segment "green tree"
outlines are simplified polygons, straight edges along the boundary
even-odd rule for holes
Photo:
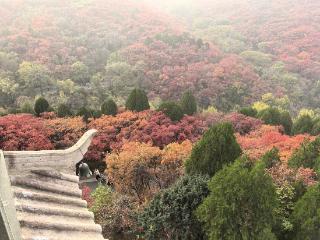
[[[70,106],[71,109],[78,109],[82,107],[83,106],[90,106],[89,101],[91,96],[87,89],[84,87],[79,87],[77,86],[74,92],[69,96],[68,95],[68,99],[67,103],[69,107]]]
[[[276,235],[278,239],[285,240],[291,240],[292,238],[293,223],[290,217],[293,211],[295,202],[296,194],[297,196],[294,186],[291,185],[287,183],[277,186],[276,190],[278,201],[278,205],[276,209],[275,210],[276,221],[273,227],[273,231]]]
[[[320,164],[320,137],[318,137],[313,141],[311,142],[307,141],[303,143],[299,149],[294,152],[288,162],[288,165],[293,168],[305,167],[306,168],[314,168],[315,169],[318,164],[318,161]]]
[[[259,118],[261,118],[266,124],[275,125],[281,125],[281,115],[280,111],[276,108],[272,107],[270,107],[264,110],[259,113]]]
[[[79,108],[76,114],[78,116],[82,116],[84,121],[87,122],[88,122],[89,118],[92,117],[92,112],[85,107],[81,107],[80,110]]]
[[[225,52],[230,53],[240,53],[246,49],[247,50],[245,37],[239,32],[234,29],[231,24],[226,21],[225,22],[212,24],[210,20],[205,19],[201,18],[202,19],[196,19],[199,21],[194,23],[195,26],[197,26],[197,35],[204,38],[216,43],[219,47],[221,49]]]
[[[4,116],[8,114],[8,110],[1,107],[0,108],[0,116]]]
[[[35,114],[34,108],[33,107],[31,103],[29,102],[24,102],[21,107],[20,110],[21,113],[24,113]]]
[[[227,88],[216,98],[216,101],[215,105],[218,109],[219,110],[226,112],[228,112],[234,109],[238,106],[241,106],[243,103],[243,99],[245,95],[246,90],[243,89],[236,86],[231,86]]]
[[[239,113],[240,113],[247,116],[252,117],[256,117],[257,115],[257,110],[252,107],[243,107],[245,108],[241,108],[239,111]]]
[[[79,61],[78,61],[71,65],[71,77],[75,82],[79,84],[84,85],[89,82],[90,78],[89,69],[83,62]]]
[[[90,87],[92,91],[93,94],[98,98],[99,102],[103,102],[106,98],[107,99],[110,94],[110,92],[108,92],[108,87],[105,83],[104,75],[100,73],[97,73],[92,76],[90,80]]]
[[[191,92],[192,91],[188,91],[184,93],[181,99],[181,102],[180,102],[183,113],[188,115],[192,115],[196,113],[197,111],[197,103],[195,98]]]
[[[129,110],[133,111],[137,111],[137,112],[145,110],[150,109],[150,107],[147,96],[144,90],[138,89],[134,89],[130,94],[126,102],[126,108]]]
[[[137,73],[134,68],[134,67],[125,62],[112,62],[106,66],[105,77],[105,78],[108,82],[108,88],[112,93],[115,96],[127,95],[134,87],[138,87],[138,78]]]
[[[91,196],[93,199],[94,200],[92,205],[90,208],[90,209],[93,213],[98,214],[101,209],[104,205],[109,204],[111,203],[111,199],[112,191],[111,189],[102,185],[100,185],[91,195]]]
[[[201,225],[196,218],[193,212],[208,194],[207,178],[200,175],[195,175],[193,176],[184,176],[172,186],[156,195],[149,204],[138,217],[141,226],[143,230],[143,235],[144,239],[186,239],[193,240],[204,239],[204,234],[202,230]]]
[[[286,134],[291,134],[293,124],[292,119],[289,112],[287,111],[282,111],[280,112],[278,108],[274,107],[269,107],[265,109],[258,113],[258,117],[263,120],[266,124],[275,125],[275,126],[279,125],[283,126],[283,128]]]
[[[69,107],[65,104],[60,104],[57,109],[57,116],[60,117],[65,117],[72,116],[72,113]]]
[[[265,165],[266,168],[270,168],[275,166],[276,164],[280,162],[280,158],[279,151],[276,147],[273,147],[270,151],[266,152],[262,157],[261,160]]]
[[[318,118],[317,118],[313,121],[314,123],[313,122],[313,127],[311,133],[311,134],[315,136],[320,134],[320,119]]]
[[[161,103],[158,109],[158,111],[162,111],[164,113],[173,121],[180,121],[183,117],[184,116],[183,111],[180,106],[177,103],[169,101],[167,102],[165,102]]]
[[[290,135],[292,132],[293,122],[289,112],[288,111],[284,111],[282,112],[281,113],[280,118],[280,122],[283,127],[286,134]]]
[[[92,110],[92,112],[91,113],[93,118],[96,119],[101,117],[102,115],[102,114],[101,110]]]
[[[222,239],[226,240],[243,239],[258,240],[277,239],[271,231],[275,219],[274,214],[274,210],[277,205],[276,191],[270,176],[265,173],[264,164],[259,163],[254,166],[247,158],[240,158],[230,165],[225,167],[214,176],[212,178],[209,183],[210,194],[198,208],[196,214],[200,221],[204,224],[204,228],[210,240],[218,240]]]
[[[18,54],[17,54],[13,52],[8,52],[10,53],[4,52],[0,52],[0,69],[4,70],[5,71],[16,72],[18,69],[19,65],[19,61]]]
[[[19,84],[11,77],[7,74],[5,73],[1,73],[0,71],[0,106],[9,106],[14,104],[16,97],[19,93],[18,88],[19,90]]]
[[[292,214],[292,221],[294,225],[294,229],[293,240],[314,240],[319,239],[320,233],[320,200],[319,202],[320,196],[320,183],[316,184],[316,185],[309,187],[306,193],[302,197],[295,205],[294,210]]]
[[[90,210],[94,213],[95,221],[101,225],[104,237],[112,240],[123,239],[127,239],[122,235],[127,233],[131,230],[132,232],[134,220],[133,217],[133,213],[134,205],[132,200],[128,196],[122,195],[114,191],[113,191],[108,187],[101,185],[91,194],[93,201],[92,207],[91,205]]]
[[[267,94],[263,94],[261,98],[262,102],[266,104],[271,107],[277,108],[281,110],[286,110],[290,108],[290,101],[288,97],[286,95],[282,97],[276,97],[271,93],[265,93]]]
[[[76,92],[78,87],[77,86],[75,82],[74,83],[71,79],[67,79],[65,80],[57,81],[57,86],[60,93],[60,94],[62,93],[66,95],[71,95],[75,92]]]
[[[272,56],[268,54],[262,53],[264,52],[254,51],[245,51],[240,54],[241,58],[242,57],[247,61],[252,63],[253,64],[258,67],[266,67],[272,64]]]
[[[294,122],[293,129],[293,133],[296,134],[311,133],[311,132],[313,128],[313,122],[312,118],[308,115],[302,115]]]
[[[48,111],[50,106],[48,102],[45,98],[41,97],[39,97],[36,101],[34,106],[34,110],[38,117],[41,113]]]
[[[115,116],[117,113],[117,106],[115,102],[111,99],[109,99],[103,103],[101,107],[101,110],[102,114]]]
[[[220,123],[210,128],[204,135],[200,141],[196,143],[192,150],[190,158],[186,161],[185,166],[187,174],[203,174],[207,175],[212,176],[224,166],[224,165],[232,162],[241,155],[241,149],[235,138],[234,131],[230,123]]]
[[[52,85],[52,82],[50,77],[49,70],[44,66],[43,65],[31,62],[22,62],[19,66],[18,72],[20,81],[20,87],[26,95],[31,96],[35,96],[38,94],[44,95],[44,93],[48,91]]]

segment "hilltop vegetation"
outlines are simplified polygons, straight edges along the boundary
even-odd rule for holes
[[[277,97],[289,97],[289,110],[294,112],[303,107],[317,108],[319,104],[318,96],[319,54],[319,18],[315,18],[319,3],[314,0],[305,4],[270,1],[252,3],[248,1],[237,1],[235,8],[232,1],[222,3],[217,1],[197,1],[185,12],[180,4],[169,13],[165,13],[142,1],[101,1],[97,0],[77,1],[9,1],[3,0],[0,9],[1,17],[0,34],[0,107],[7,109],[18,108],[27,103],[33,103],[36,96],[42,95],[57,105],[63,103],[74,109],[83,107],[96,108],[108,97],[114,97],[117,103],[123,103],[125,98],[133,88],[138,87],[146,90],[151,101],[155,104],[161,99],[177,100],[188,89],[196,96],[200,108],[206,108],[211,105],[222,111],[229,111],[252,103],[260,98],[263,94],[271,92]]]
[[[320,18],[318,13],[320,6],[320,2],[315,0],[304,2],[298,1],[267,1],[229,0],[225,1],[213,0],[200,0],[198,1],[180,1],[174,6],[168,1],[162,1],[163,6],[172,14],[184,20],[188,28],[194,35],[206,41],[212,42],[224,52],[240,56],[250,66],[263,82],[268,83],[272,93],[278,96],[287,95],[292,103],[292,110],[303,107],[319,108],[319,86],[318,82],[320,73],[319,62],[320,44],[318,40],[320,36],[319,27]]]

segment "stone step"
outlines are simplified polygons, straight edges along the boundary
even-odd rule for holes
[[[67,209],[59,207],[59,206],[55,207],[45,206],[43,203],[42,205],[30,203],[22,203],[18,201],[17,200],[15,205],[18,212],[28,213],[31,214],[38,215],[53,216],[68,217],[73,218],[86,219],[93,220],[94,216],[92,212],[91,212],[86,209],[81,210]]]
[[[22,240],[104,240],[104,239],[101,234],[97,233],[79,232],[58,231],[50,230],[38,230],[36,234],[31,230],[28,228],[22,228]]]
[[[31,173],[35,174],[40,176],[53,178],[56,179],[63,180],[76,183],[78,184],[79,182],[79,177],[77,176],[64,173],[62,173],[58,171],[51,169],[39,169],[37,170],[32,170]]]
[[[40,169],[38,170],[33,170],[30,172],[18,175],[12,175],[12,178],[16,177],[21,178],[36,180],[40,182],[45,182],[55,184],[57,184],[61,186],[69,187],[73,188],[79,185],[79,179],[77,176],[58,172],[58,171],[53,170],[49,169]]]
[[[78,184],[78,177],[50,170],[42,169],[32,171],[23,175],[13,176],[10,178],[15,199],[15,204],[17,211],[17,216],[22,230],[23,240],[33,240],[37,239],[54,240],[71,240],[94,239],[103,240],[101,226],[94,223],[94,218],[93,213],[88,211],[86,201],[81,199],[82,194]]]
[[[73,175],[68,175],[64,174],[58,175],[58,173],[54,174],[55,173],[50,173],[47,171],[39,170],[34,170],[29,174],[22,176],[29,179],[34,179],[41,182],[47,182],[52,184],[56,184],[65,187],[78,189],[79,183],[77,176],[75,179]],[[20,177],[22,177],[21,174]]]
[[[95,224],[93,219],[89,218],[79,218],[67,216],[57,215],[40,215],[36,213],[25,212],[17,211],[17,217],[19,221],[31,220],[36,221],[42,223],[46,222],[55,224],[57,223],[62,224],[60,223],[67,224],[88,225],[94,226]],[[38,230],[40,228],[38,228],[34,230]]]
[[[18,186],[22,188],[29,189],[33,189],[40,190],[44,192],[49,192],[66,196],[70,196],[74,197],[81,198],[82,194],[76,183],[75,183],[71,185],[76,185],[74,186],[67,185],[60,183],[60,184],[56,182],[52,182],[51,179],[47,180],[43,180],[39,178],[32,176],[13,176],[15,177],[10,177],[11,183],[14,186]]]
[[[32,189],[26,189],[19,187],[13,186],[13,190],[15,198],[19,201],[34,204],[43,204],[43,201],[47,206],[58,207],[64,207],[72,209],[78,209],[85,208],[87,207],[87,203],[86,201],[79,198],[77,198],[69,196],[63,196],[48,192],[44,192],[40,190]]]
[[[27,229],[36,233],[40,230],[47,230],[59,232],[64,231],[75,232],[99,233],[101,234],[102,230],[100,225],[94,224],[93,220],[86,220],[86,224],[80,221],[70,221],[70,219],[66,217],[60,218],[59,219],[51,216],[50,217],[44,216],[35,217],[34,215],[30,214],[18,214],[18,221],[20,222],[20,226],[26,230]]]
[[[79,211],[81,212],[86,210],[89,211],[86,208],[82,207],[66,205],[62,205],[54,203],[49,203],[36,201],[23,199],[15,199],[15,204],[18,208],[19,205],[30,206],[37,206],[38,208],[47,209],[45,208],[55,209],[68,210],[76,212]]]

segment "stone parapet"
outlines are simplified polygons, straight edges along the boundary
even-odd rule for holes
[[[58,171],[73,174],[75,173],[75,167],[76,163],[80,161],[83,157],[91,143],[92,139],[96,135],[97,131],[95,130],[89,130],[82,136],[76,144],[69,148],[64,150],[52,150],[30,151],[4,151],[4,157],[7,163],[8,170],[10,175],[20,175],[25,172],[29,172],[32,170],[49,168],[50,169],[54,169]]]
[[[0,149],[0,240],[21,240],[20,224],[17,219],[17,215],[16,210],[14,203],[13,192],[12,192],[10,180],[5,161],[3,152]]]

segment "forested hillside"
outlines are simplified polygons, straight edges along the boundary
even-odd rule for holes
[[[9,1],[3,0],[0,7],[1,18],[0,33],[0,75],[1,107],[6,109],[21,108],[26,102],[32,104],[36,96],[43,95],[55,106],[62,102],[76,109],[85,106],[96,110],[107,96],[115,97],[122,104],[125,96],[135,87],[144,88],[155,106],[162,99],[178,99],[185,90],[189,89],[195,94],[200,106],[206,108],[211,105],[223,111],[229,111],[256,101],[264,94],[271,92],[277,97],[289,97],[291,112],[303,107],[318,108],[319,44],[319,19],[315,13],[319,3],[314,0],[301,5],[299,1],[261,1],[253,3],[249,1],[222,1],[208,1],[186,2],[171,8],[156,8],[150,2],[129,0],[123,1],[101,0],[67,1]]]
[[[316,0],[71,0],[0,0],[0,150],[15,151],[53,149],[65,149],[73,145],[88,129],[96,129],[97,133],[79,167],[80,178],[86,181],[91,169],[99,187],[81,184],[83,196],[97,223],[101,225],[103,236],[108,239],[147,239],[233,240],[237,239],[264,240],[291,240],[320,239],[320,177],[320,1]]]
[[[267,0],[258,1],[246,0],[230,0],[226,1],[212,0],[200,0],[198,1],[181,1],[174,6],[168,1],[163,1],[162,7],[179,18],[184,20],[188,28],[194,35],[207,41],[214,42],[223,52],[238,55],[250,65],[263,81],[272,87],[272,92],[279,96],[287,95],[292,103],[292,111],[299,107],[307,107],[318,108],[319,102],[319,89],[320,61],[319,57],[320,49],[320,29],[319,25],[320,19],[318,11],[320,2],[315,0],[307,1],[296,0],[292,1],[283,0],[279,1]]]

